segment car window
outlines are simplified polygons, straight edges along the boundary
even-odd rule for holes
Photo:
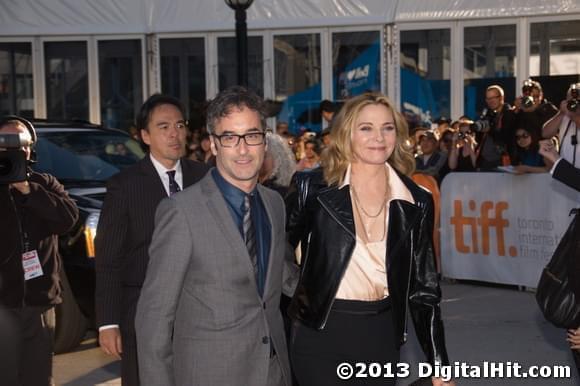
[[[38,144],[36,144],[37,162],[33,167],[37,172],[53,174],[58,180],[83,181],[105,181],[125,167],[133,164],[143,158],[145,154],[139,143],[124,133],[93,131],[65,131],[61,132],[39,132]]]

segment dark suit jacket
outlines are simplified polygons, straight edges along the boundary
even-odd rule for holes
[[[571,163],[564,159],[561,159],[554,170],[552,177],[580,192],[580,169],[574,167]],[[572,260],[569,268],[570,282],[573,290],[576,296],[578,302],[580,299],[580,258]]]
[[[553,178],[554,178],[576,190],[580,192],[580,169],[574,167],[571,163],[564,159],[561,159],[558,164],[554,170],[553,174]]]
[[[160,178],[152,163],[149,154],[139,162],[123,170],[108,181],[107,193],[100,216],[95,242],[96,252],[96,291],[95,296],[97,327],[116,323],[123,329],[133,330],[133,316],[141,287],[144,281],[149,258],[148,250],[154,228],[154,215],[158,204],[167,194]],[[183,188],[192,185],[205,175],[207,166],[182,158]]]

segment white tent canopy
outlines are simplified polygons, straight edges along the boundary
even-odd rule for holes
[[[71,35],[220,31],[233,29],[233,11],[221,0],[0,0],[0,36]],[[454,20],[576,13],[580,12],[580,0],[457,0],[453,1],[443,0],[392,0],[255,0],[248,12],[248,29],[291,28],[377,24],[389,24],[395,22],[447,20]]]

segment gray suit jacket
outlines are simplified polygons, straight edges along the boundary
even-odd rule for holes
[[[258,185],[259,192],[272,225],[272,236],[267,274],[263,298],[259,296],[249,255],[224,199],[211,174],[207,174],[200,182],[162,201],[157,208],[154,233],[149,251],[150,261],[138,305],[135,325],[137,336],[140,376],[143,385],[168,386],[175,385],[224,386],[228,385],[269,386],[267,380],[271,343],[275,348],[287,386],[292,384],[282,318],[279,307],[282,284],[285,247],[285,213],[283,201],[278,193]]]

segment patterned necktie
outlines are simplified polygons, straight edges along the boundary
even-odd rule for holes
[[[171,170],[169,171],[167,171],[167,172],[169,179],[169,189],[170,195],[172,195],[180,191],[181,190],[178,184],[175,179],[176,170]]]
[[[252,220],[250,202],[250,195],[245,195],[244,200],[243,232],[245,244],[249,254],[253,268],[254,273],[256,281],[259,285],[259,277],[257,255],[256,241],[255,230]]]

